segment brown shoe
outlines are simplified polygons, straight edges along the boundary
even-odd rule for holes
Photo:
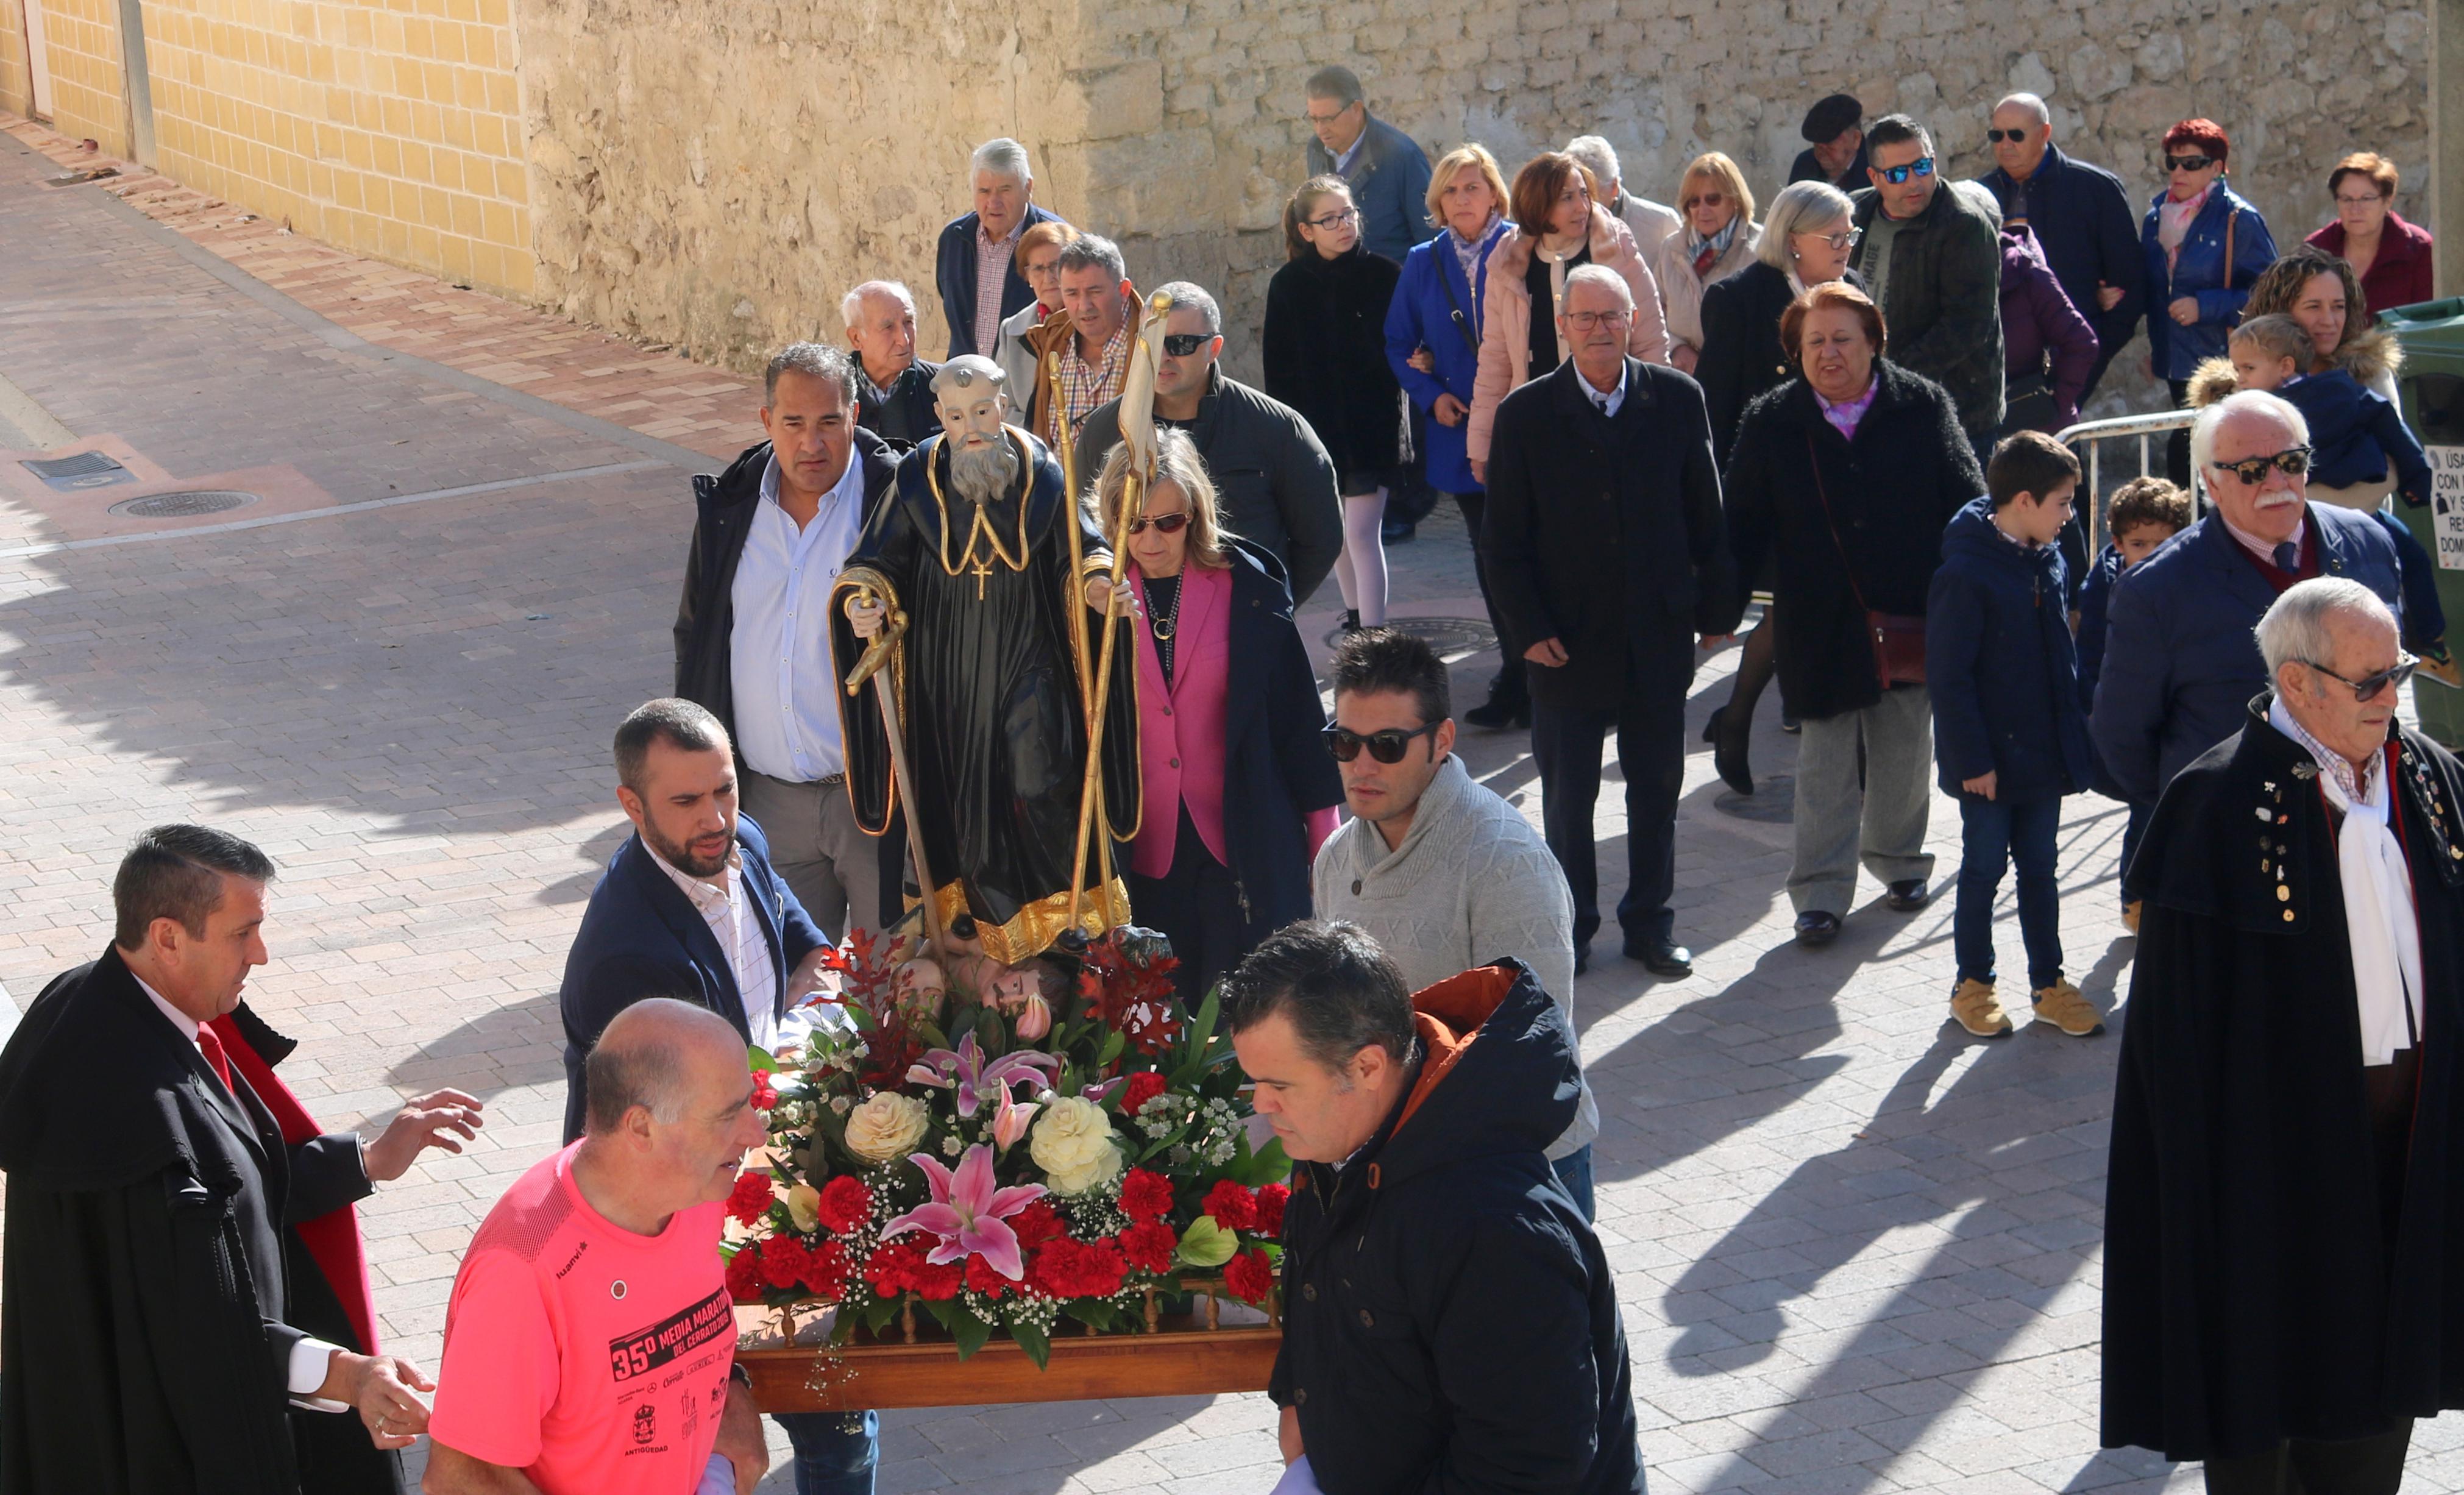
[[[2125,904],[2123,914],[2123,921],[2127,932],[2134,935],[2138,934],[2141,925],[2142,900],[2130,900]]]
[[[2034,1010],[2037,1021],[2049,1022],[2069,1036],[2081,1038],[2101,1033],[2104,1025],[2101,1015],[2075,986],[2064,979],[2033,992]]]
[[[1967,978],[1959,982],[1951,1000],[1952,1016],[1969,1034],[1982,1038],[2000,1038],[2011,1033],[2012,1025],[1991,983]]]

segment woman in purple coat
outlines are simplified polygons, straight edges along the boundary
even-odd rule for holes
[[[2025,225],[2002,229],[2001,311],[2006,357],[2006,414],[1996,438],[2026,429],[2053,435],[2078,420],[2078,407],[2096,364],[2099,349],[2098,336],[2062,289],[2033,232]]]

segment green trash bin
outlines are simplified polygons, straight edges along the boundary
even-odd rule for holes
[[[2378,321],[2394,333],[2405,353],[2399,390],[2406,421],[2427,448],[2433,474],[2432,501],[2420,509],[2396,501],[2392,510],[2411,530],[2437,568],[2438,594],[2449,620],[2451,647],[2464,640],[2464,297],[2453,297],[2390,309]],[[2413,695],[2422,732],[2452,750],[2464,746],[2464,693],[2417,673]]]

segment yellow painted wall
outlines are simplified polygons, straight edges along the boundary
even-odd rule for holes
[[[29,80],[26,74],[20,10],[16,0],[0,0],[0,108],[23,116],[31,113],[32,104]]]
[[[44,27],[50,71],[55,128],[67,137],[95,139],[102,154],[125,157],[129,147],[117,0],[26,0],[44,7]]]
[[[144,0],[159,168],[175,180],[270,216],[287,217],[296,232],[521,297],[533,294],[535,265],[514,32],[507,0]],[[53,7],[104,4],[110,0],[46,0]]]

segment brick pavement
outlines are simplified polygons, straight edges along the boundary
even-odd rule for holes
[[[253,984],[259,1009],[305,1041],[288,1074],[332,1126],[382,1114],[407,1089],[453,1083],[490,1100],[492,1128],[466,1156],[434,1158],[364,1206],[384,1329],[397,1349],[432,1364],[456,1254],[501,1187],[555,1142],[562,1094],[553,992],[571,928],[622,824],[607,784],[606,733],[626,707],[663,689],[685,525],[683,473],[526,408],[337,349],[141,234],[84,188],[39,187],[33,164],[0,148],[0,373],[85,438],[111,431],[167,477],[289,468],[341,512],[61,548],[99,498],[0,490],[0,984],[23,1000],[105,938],[108,871],[135,829],[172,816],[209,818],[255,838],[279,859],[271,967]],[[1945,1032],[1949,900],[1908,918],[1864,904],[1828,952],[1788,943],[1786,824],[1729,816],[1698,743],[1682,809],[1680,934],[1699,954],[1694,979],[1661,984],[1607,950],[1576,994],[1606,1127],[1597,1148],[1602,1226],[1627,1314],[1646,1457],[1658,1488],[1705,1492],[2022,1491],[2195,1488],[2195,1473],[2095,1449],[2097,1263],[2104,1127],[2115,1044],[2030,1031],[1986,1045]],[[1258,1492],[1273,1478],[1272,1408],[1248,1396],[941,1411],[886,1417],[884,1490]],[[2119,810],[2082,798],[2064,821],[2065,924],[2075,974],[2094,1000],[2116,1001],[2130,954],[2111,910]],[[1399,612],[1475,617],[1461,526],[1440,515],[1394,557]],[[1470,733],[1463,753],[1476,771],[1536,818],[1538,790],[1520,737]],[[2464,1488],[2464,1430],[2448,1418],[2416,1440],[2415,1487]],[[1786,774],[1793,752],[1766,707],[1758,749],[1766,774]],[[1727,656],[1711,659],[1687,715],[1694,728],[1725,693]],[[1955,869],[1956,813],[1936,802],[1937,886]],[[553,346],[558,324],[496,304],[491,321]],[[378,507],[363,500],[503,481],[488,492]],[[1622,848],[1621,809],[1600,812],[1603,859]],[[1463,659],[1458,688],[1474,695],[1492,656]],[[1313,639],[1332,626],[1331,595],[1304,615]]]

